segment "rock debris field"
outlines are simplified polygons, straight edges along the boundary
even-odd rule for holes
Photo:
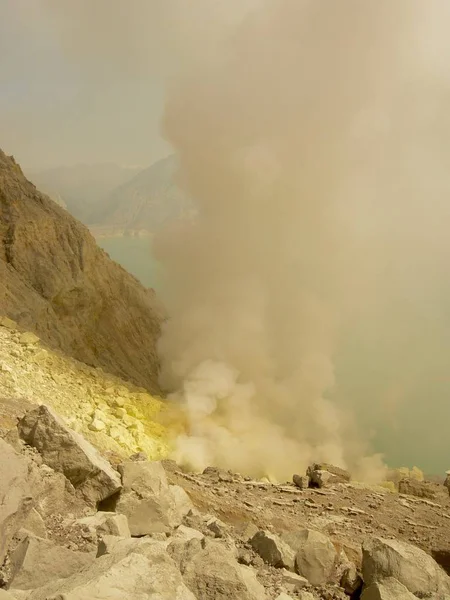
[[[292,482],[274,484],[209,466],[202,474],[189,473],[165,456],[167,441],[165,429],[151,419],[161,411],[161,402],[143,390],[42,347],[38,339],[3,318],[0,337],[0,600],[283,600],[346,599],[379,600],[450,599],[450,498],[446,486],[403,476],[395,490],[353,482],[350,474],[331,465],[313,464],[306,473],[293,473]]]

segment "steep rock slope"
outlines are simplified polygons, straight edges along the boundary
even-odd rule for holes
[[[144,288],[137,280],[109,258],[107,254],[97,246],[94,239],[84,226],[40,192],[27,180],[15,160],[0,151],[0,310],[23,326],[36,332],[45,342],[90,365],[103,367],[108,371],[131,381],[152,391],[157,391],[158,362],[155,347],[159,333],[161,316],[153,290]]]
[[[142,230],[154,232],[169,222],[175,220],[192,218],[195,212],[193,204],[176,184],[177,157],[173,155],[157,162],[114,190],[103,202],[98,204],[90,217],[90,224],[105,227],[136,231]]]

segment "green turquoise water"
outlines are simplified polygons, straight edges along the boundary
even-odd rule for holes
[[[151,238],[147,237],[110,237],[112,238],[98,238],[97,243],[109,254],[110,258],[117,262],[138,279],[147,287],[158,289],[161,278],[161,267],[152,255]]]

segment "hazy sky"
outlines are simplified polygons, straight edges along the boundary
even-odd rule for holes
[[[159,128],[163,105],[163,85],[158,66],[158,42],[153,34],[159,1],[133,0],[133,11],[127,10],[128,3],[100,0],[92,2],[65,0],[0,0],[0,147],[17,158],[24,167],[37,168],[84,162],[113,162],[146,166],[171,151],[160,135]]]

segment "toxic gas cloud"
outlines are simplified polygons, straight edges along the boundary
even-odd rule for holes
[[[175,440],[175,458],[199,470],[210,464],[282,480],[315,459],[349,467],[357,477],[380,481],[383,469],[381,457],[370,453],[370,430],[390,419],[398,401],[415,384],[411,354],[397,355],[422,327],[417,319],[428,300],[415,305],[408,293],[427,287],[427,270],[443,273],[446,257],[444,214],[449,183],[445,161],[449,150],[448,81],[443,53],[448,53],[441,21],[447,11],[444,2],[343,0],[339,2],[278,0],[248,4],[245,11],[225,22],[210,15],[209,36],[183,36],[181,69],[170,82],[164,117],[164,134],[180,156],[179,184],[198,202],[199,216],[196,224],[175,228],[155,242],[166,273],[164,296],[170,316],[160,341],[161,382],[184,413],[185,429]],[[337,376],[336,352],[343,339],[359,337],[360,348],[369,342],[385,350],[388,361],[363,364],[368,378],[383,363],[383,394],[377,389],[373,407],[369,396],[348,400]],[[395,374],[385,366],[393,355]],[[421,286],[416,283],[418,268],[424,275]],[[358,410],[365,426],[357,426]]]

